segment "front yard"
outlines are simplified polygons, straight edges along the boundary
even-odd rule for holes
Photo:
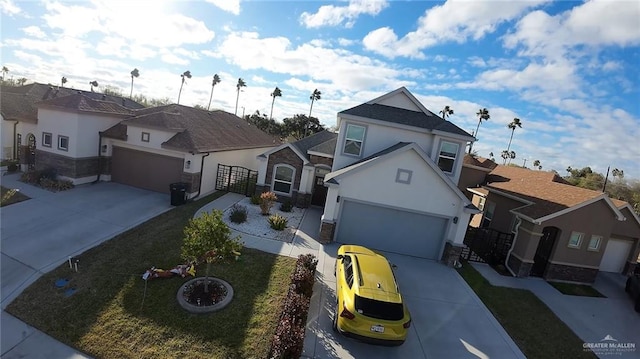
[[[595,354],[583,351],[583,341],[539,299],[534,294],[527,290],[493,286],[466,261],[459,272],[465,280],[508,333],[527,358],[596,358]]]
[[[216,193],[199,201],[181,206],[165,213],[79,256],[78,272],[71,271],[66,263],[42,277],[6,308],[8,312],[59,340],[94,357],[103,358],[266,358],[281,311],[281,304],[287,292],[296,260],[245,248],[239,260],[226,264],[213,264],[211,274],[230,283],[235,291],[234,298],[230,305],[221,311],[203,315],[190,314],[181,308],[176,301],[176,291],[188,278],[155,279],[145,282],[140,276],[150,267],[169,269],[182,262],[180,255],[184,226],[198,209],[224,193]],[[69,284],[63,288],[56,288],[54,284],[60,278],[69,279]],[[67,297],[64,290],[75,288],[75,293]],[[204,268],[198,268],[199,276],[204,274]]]

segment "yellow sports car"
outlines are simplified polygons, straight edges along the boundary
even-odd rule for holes
[[[392,345],[401,345],[405,341],[411,321],[409,312],[403,301],[390,264],[385,257],[365,247],[353,245],[343,245],[338,250],[335,270],[337,306],[333,324],[334,329],[343,334],[360,340],[377,344]]]

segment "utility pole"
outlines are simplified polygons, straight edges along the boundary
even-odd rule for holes
[[[523,164],[523,168],[526,168],[526,165],[527,159],[522,160],[524,161]]]
[[[606,175],[602,191],[604,193],[606,189],[607,181],[608,183],[608,178],[610,167],[611,166],[608,166]]]

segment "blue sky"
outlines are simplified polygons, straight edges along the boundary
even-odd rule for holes
[[[524,125],[515,131],[512,148],[517,154],[516,164],[540,160],[544,170],[554,169],[565,176],[567,166],[588,166],[605,173],[607,166],[623,169],[626,177],[640,179],[640,2],[636,1],[405,1],[255,1],[221,0],[199,1],[28,1],[0,0],[2,65],[10,69],[8,76],[57,85],[63,75],[69,80],[66,86],[88,90],[92,80],[130,92],[130,70],[138,68],[141,76],[135,80],[133,92],[176,101],[183,71],[190,70],[193,76],[184,86],[180,104],[208,106],[212,75],[217,73],[223,81],[215,87],[212,106],[234,113],[237,78],[242,77],[248,85],[240,95],[238,114],[270,111],[271,93],[277,85],[284,95],[276,99],[273,116],[278,120],[309,111],[309,95],[317,87],[323,98],[313,105],[313,114],[329,127],[335,125],[337,112],[357,105],[404,85],[436,115],[446,104],[456,111],[449,120],[471,133],[476,129],[478,108],[489,108],[491,119],[481,125],[474,148],[482,156],[497,155],[507,147],[510,133],[506,126],[517,116]]]

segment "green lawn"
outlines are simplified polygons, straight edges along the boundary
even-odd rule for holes
[[[556,358],[597,358],[593,353],[583,351],[583,341],[552,312],[544,303],[528,290],[517,289],[493,286],[467,262],[459,271],[460,274],[492,313],[515,342],[527,358],[543,358],[547,359]]]
[[[0,185],[0,192],[1,198],[0,203],[0,207],[8,206],[9,205],[30,199],[29,197],[25,195],[14,189],[7,188]]]
[[[6,308],[8,312],[61,341],[95,357],[106,358],[265,358],[280,314],[281,303],[286,294],[296,260],[245,248],[239,261],[221,265],[214,265],[211,274],[227,281],[233,286],[235,293],[232,303],[222,311],[203,315],[188,314],[176,302],[176,292],[186,278],[155,279],[148,282],[145,295],[145,283],[140,276],[151,266],[168,269],[181,262],[180,255],[183,228],[196,210],[220,195],[216,193],[197,202],[177,207],[79,256],[79,273],[72,272],[66,263],[41,278]],[[78,289],[71,297],[64,297],[64,290],[55,288],[54,283],[59,277],[71,280],[69,286]]]
[[[547,282],[562,293],[566,295],[582,296],[593,297],[606,297],[591,286],[587,285],[573,284],[569,283],[553,282]]]

